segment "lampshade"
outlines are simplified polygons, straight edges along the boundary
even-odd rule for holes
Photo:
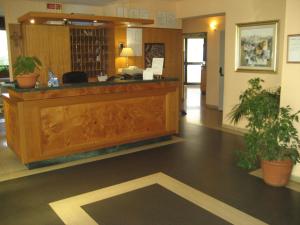
[[[124,48],[123,48],[120,54],[121,57],[126,57],[135,55],[133,53],[133,50],[130,48],[126,48],[128,47]]]

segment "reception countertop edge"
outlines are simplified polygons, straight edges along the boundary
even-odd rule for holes
[[[79,83],[61,85],[57,87],[49,87],[45,86],[36,88],[26,88],[10,87],[12,86],[6,87],[9,90],[21,93],[32,92],[39,92],[55,90],[59,90],[73,88],[83,88],[101,86],[111,86],[118,85],[135,84],[152,83],[163,82],[167,82],[178,81],[178,78],[174,77],[164,77],[163,79],[143,80],[125,80],[111,81],[99,82]]]

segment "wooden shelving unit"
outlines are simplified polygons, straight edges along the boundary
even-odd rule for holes
[[[90,77],[100,75],[101,73],[105,74],[107,66],[107,48],[106,33],[106,29],[104,28],[88,29],[90,28],[70,28],[71,48],[71,61],[72,71],[83,71],[87,73]]]

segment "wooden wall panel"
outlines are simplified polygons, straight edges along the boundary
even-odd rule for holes
[[[144,97],[110,101],[108,102],[93,102],[56,107],[45,108],[41,109],[41,118],[42,148],[45,155],[55,152],[69,151],[77,148],[84,144],[85,145],[103,144],[126,141],[139,137],[144,137],[150,135],[156,135],[166,131],[166,119],[165,96]]]
[[[152,28],[143,28],[143,55],[140,57],[129,57],[129,64],[137,66],[141,68],[145,68],[144,59],[144,43],[165,43],[165,66],[163,71],[163,75],[168,76],[174,76],[182,79],[182,72],[183,66],[182,68],[183,58],[183,48],[182,29]],[[115,36],[116,50],[118,43],[122,42],[126,44],[126,28],[115,28]],[[125,57],[119,57],[120,52],[116,51],[116,69],[126,67],[125,61]]]
[[[117,27],[113,30],[115,30],[115,69],[116,73],[118,73],[118,69],[127,67],[126,66],[126,58],[124,57],[120,57],[121,49],[119,49],[119,44],[122,43],[126,46],[126,28],[122,27]],[[132,63],[132,61],[128,61],[129,63],[129,65],[136,65]],[[131,60],[131,57],[129,57],[130,59],[128,60]]]
[[[106,67],[107,71],[106,71],[108,75],[114,75],[116,74],[115,67],[115,48],[116,50],[115,43],[115,31],[113,27],[108,27],[106,30],[106,35],[107,41],[106,39],[107,45],[107,63]]]
[[[48,69],[52,69],[60,78],[64,72],[69,72],[71,69],[70,36],[68,27],[60,26],[31,25],[23,25],[24,47],[24,54],[31,56],[37,56],[41,61],[43,65],[40,71],[40,76],[39,80],[42,84],[46,84],[48,80]]]
[[[13,102],[6,98],[3,98],[4,104],[4,113],[5,121],[6,133],[7,143],[10,148],[15,149],[16,154],[21,158],[20,139],[20,134],[19,127],[15,124],[19,124],[19,119],[17,106],[17,102]]]
[[[39,80],[42,84],[47,82],[47,73],[49,65],[49,53],[48,32],[48,26],[40,25],[24,25],[22,26],[23,30],[23,37],[24,51],[24,55],[31,56],[35,56],[39,58],[43,65],[40,71],[39,72],[40,75]]]
[[[182,76],[182,55],[183,51],[182,44],[183,44],[182,37],[182,30],[178,29],[174,29],[152,28],[144,28],[143,31],[143,44],[148,43],[164,43],[165,45],[165,66],[163,72],[164,75],[169,76],[175,76],[179,78]],[[144,56],[143,54],[143,58],[144,60]],[[143,60],[143,64],[144,66],[144,62]]]
[[[62,80],[62,75],[66,72],[72,71],[71,70],[71,59],[70,38],[70,32],[68,27],[56,26],[48,26],[48,32],[49,54],[49,68],[58,76],[59,80]]]
[[[121,144],[177,133],[179,124],[178,91],[178,82],[163,82],[128,84],[75,88],[69,88],[54,90],[31,92],[30,96],[25,95],[11,94],[12,90],[7,94],[3,95],[5,102],[4,106],[7,126],[7,137],[9,145],[20,157],[23,163],[27,163],[80,152],[88,151]]]
[[[23,47],[22,36],[21,25],[19,24],[9,24],[8,28],[8,32],[10,43],[10,48],[11,62],[12,66],[15,62],[17,57],[23,54]]]
[[[179,90],[180,99],[183,99],[183,46],[182,29],[153,28],[143,28],[143,55],[140,57],[129,57],[129,65],[133,65],[137,66],[141,68],[145,68],[144,57],[144,43],[165,43],[165,66],[163,70],[163,76],[173,76],[178,78],[180,82],[180,92]],[[115,44],[117,49],[118,43],[122,42],[126,44],[126,28],[115,28]],[[115,70],[118,71],[118,69],[126,67],[126,62],[124,57],[119,57],[120,52],[116,51],[116,59]]]

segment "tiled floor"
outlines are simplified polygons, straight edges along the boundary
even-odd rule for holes
[[[234,150],[244,146],[242,137],[216,129],[207,128],[217,126],[219,122],[214,121],[207,126],[198,126],[207,122],[203,114],[192,122],[187,122],[193,114],[189,114],[182,118],[180,133],[181,140],[161,146],[152,146],[143,151],[132,151],[125,155],[115,155],[111,158],[107,157],[100,160],[53,170],[24,177],[20,177],[0,182],[0,225],[47,225],[74,224],[135,225],[161,224],[168,225],[166,221],[170,222],[174,225],[188,225],[197,224],[210,225],[231,223],[240,225],[249,224],[300,225],[300,193],[287,188],[276,188],[265,185],[261,179],[236,166]],[[5,144],[3,122],[0,128],[0,143],[2,139],[1,151],[7,151]],[[196,108],[200,110],[194,99],[187,107],[187,112]],[[149,214],[154,220],[149,223]],[[71,223],[67,223],[66,219],[71,219]],[[77,218],[78,214],[84,217]]]
[[[6,181],[0,183],[0,224],[11,225],[21,225],[44,224],[54,225],[64,224],[60,214],[67,211],[70,217],[74,211],[72,207],[61,205],[57,213],[48,205],[78,196],[84,197],[78,201],[83,201],[79,209],[90,215],[86,222],[78,224],[103,224],[95,214],[100,206],[92,202],[99,202],[99,198],[104,195],[106,200],[120,192],[122,201],[106,201],[113,209],[117,209],[121,203],[129,206],[136,197],[125,194],[140,186],[145,186],[145,182],[162,184],[164,188],[171,191],[168,202],[165,198],[159,198],[162,194],[160,190],[148,191],[143,202],[144,204],[139,203],[138,208],[144,212],[138,215],[128,207],[125,214],[114,210],[100,211],[105,219],[113,218],[114,220],[106,221],[105,225],[131,225],[137,223],[130,220],[138,218],[138,225],[148,225],[147,216],[152,213],[156,215],[158,220],[165,221],[169,218],[155,214],[157,209],[171,213],[163,207],[172,207],[171,212],[179,217],[178,223],[172,219],[172,225],[190,225],[195,223],[179,220],[185,216],[185,209],[190,215],[190,220],[196,221],[196,224],[210,225],[231,223],[236,224],[249,224],[300,225],[300,193],[286,188],[275,188],[265,185],[261,179],[248,174],[248,172],[236,167],[234,157],[234,150],[243,147],[242,137],[182,121],[181,135],[184,141],[133,153],[74,166]],[[167,176],[166,180],[160,177],[147,181],[147,176],[161,174]],[[155,200],[156,209],[147,205],[147,199]],[[200,210],[190,209],[186,200],[197,206]],[[173,199],[172,193],[179,195],[180,199]],[[205,197],[205,201],[201,200],[201,196]],[[211,204],[207,199],[212,199]],[[170,204],[174,201],[174,205]]]
[[[206,96],[201,94],[200,86],[198,85],[186,85],[184,89],[185,91],[185,99],[186,97],[185,105],[186,113],[185,120],[186,122],[198,125],[202,125],[211,128],[217,129],[221,129],[222,127],[222,112],[217,109],[213,109],[206,106]]]
[[[198,125],[203,125],[212,128],[217,129],[221,129],[221,124],[222,112],[212,109],[207,108],[205,104],[205,95],[201,95],[200,87],[197,85],[192,85],[188,86],[185,86],[185,91],[186,101],[185,106],[187,114],[183,119],[186,122]],[[5,129],[3,116],[0,120],[0,181],[6,180],[38,173],[69,166],[88,162],[98,160],[103,157],[91,159],[83,160],[62,165],[55,166],[34,170],[29,171],[19,160],[16,156],[7,146],[5,134]],[[137,149],[132,149],[128,152],[137,151],[143,149],[142,147]],[[172,140],[176,142],[180,140],[178,140]],[[162,143],[163,145],[166,143]]]

